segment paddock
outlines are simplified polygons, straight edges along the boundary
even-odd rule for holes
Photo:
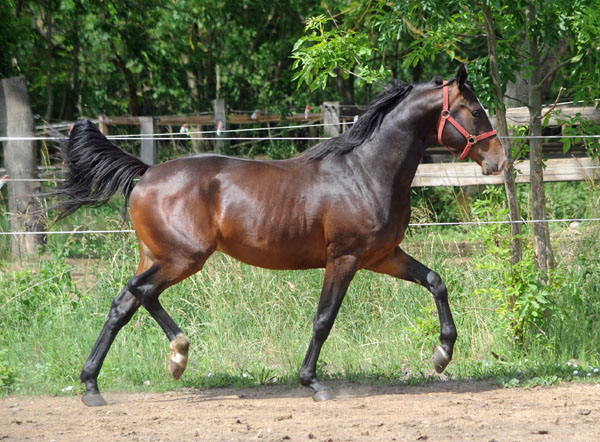
[[[5,441],[38,440],[73,441],[92,440],[163,441],[198,440],[229,441],[267,440],[272,441],[365,441],[370,440],[443,441],[509,441],[513,440],[546,441],[584,441],[597,440],[600,433],[598,396],[600,384],[566,383],[554,387],[520,388],[502,388],[492,382],[471,382],[440,381],[422,386],[371,386],[342,383],[332,384],[337,393],[337,399],[327,402],[314,403],[308,390],[274,386],[246,389],[181,390],[164,393],[105,393],[109,406],[98,408],[83,407],[78,397],[8,397],[0,399],[0,439]]]

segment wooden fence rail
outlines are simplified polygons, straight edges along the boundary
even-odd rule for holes
[[[504,184],[503,175],[491,176],[482,175],[480,166],[473,162],[463,162],[420,164],[411,187],[461,186],[497,184]],[[600,176],[600,165],[598,161],[591,158],[560,158],[560,159],[547,159],[543,176],[545,182],[597,180]],[[528,183],[530,178],[529,161],[524,161],[514,164],[517,171],[516,183]]]
[[[185,124],[193,128],[209,127],[225,129],[228,124],[234,125],[255,124],[275,124],[283,122],[294,123],[311,123],[320,122],[325,123],[324,130],[327,135],[334,136],[345,131],[355,116],[363,113],[365,108],[340,106],[339,102],[326,102],[321,105],[322,112],[295,113],[284,117],[276,114],[255,112],[251,115],[247,113],[226,113],[224,99],[214,100],[212,114],[192,115],[143,117],[123,116],[110,116],[100,115],[98,119],[100,129],[105,135],[109,135],[109,125],[139,125],[143,135],[152,135],[154,126],[181,126]],[[579,115],[600,124],[600,109],[596,108],[597,103],[593,106],[584,106],[569,104],[562,104],[554,106],[547,106],[543,108],[542,114],[550,112],[551,116],[547,122],[548,126],[561,126],[564,120]],[[506,109],[507,123],[514,126],[529,125],[529,110],[524,107]],[[148,141],[142,144],[142,157],[156,161],[156,143]],[[440,154],[445,157],[445,152],[431,151],[429,155]],[[217,140],[217,147],[221,147],[224,143]],[[492,124],[497,125],[493,115]],[[194,136],[196,142],[200,136]],[[579,156],[584,152],[578,152]]]
[[[292,122],[299,123],[312,123],[326,119],[326,114],[336,113],[337,117],[330,118],[332,123],[337,122],[340,126],[362,113],[364,109],[356,107],[352,108],[341,107],[338,102],[327,102],[322,104],[321,108],[325,110],[324,112],[294,113],[285,117],[272,113],[261,113],[254,117],[247,113],[230,113],[225,116],[228,123],[238,125],[246,124]],[[548,126],[559,126],[564,119],[576,116],[578,114],[587,119],[600,123],[600,110],[595,106],[582,106],[570,104],[563,104],[555,106],[547,106],[542,109],[542,114],[552,110],[551,116],[548,121]],[[153,118],[156,125],[183,125],[214,126],[219,118],[214,114],[158,116]],[[529,111],[525,106],[516,108],[508,108],[506,112],[508,125],[523,126],[529,124]],[[99,115],[98,120],[101,125],[140,125],[140,117],[128,116],[111,116]],[[493,115],[491,119],[493,125],[497,124]]]

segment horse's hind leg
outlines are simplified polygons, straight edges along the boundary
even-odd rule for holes
[[[437,373],[442,373],[452,358],[454,345],[457,338],[457,333],[448,302],[447,288],[439,275],[407,254],[397,246],[389,255],[378,262],[368,267],[368,269],[376,272],[383,273],[422,285],[432,293],[437,308],[440,324],[440,335],[441,347],[436,347],[433,357],[434,367]]]
[[[205,260],[201,260],[193,265],[182,266],[162,265],[155,263],[145,255],[142,247],[142,258],[136,275],[113,301],[105,324],[82,370],[80,378],[87,388],[81,400],[88,406],[101,406],[107,404],[99,392],[97,380],[100,370],[111,345],[120,329],[127,323],[142,304],[163,329],[171,342],[171,355],[169,363],[169,368],[173,376],[177,380],[186,368],[187,360],[188,340],[159,303],[158,298],[161,292],[169,286],[184,279],[201,268]]]
[[[141,304],[137,300],[126,287],[113,301],[107,319],[101,332],[81,372],[80,379],[85,385],[86,390],[81,400],[88,406],[101,406],[107,404],[99,392],[97,380],[101,367],[111,345],[120,329],[130,320]]]
[[[200,270],[208,258],[216,248],[215,244],[206,241],[207,247],[197,247],[193,250],[184,242],[178,242],[174,240],[170,243],[169,253],[163,253],[160,258],[155,256],[140,237],[139,241],[142,260],[137,275],[127,284],[127,288],[144,307],[163,330],[170,342],[170,356],[168,368],[174,379],[178,380],[186,369],[188,357],[189,340],[162,306],[158,298],[165,289],[185,279]],[[179,247],[173,245],[178,243]]]
[[[157,261],[146,271],[133,278],[128,284],[128,288],[163,330],[170,342],[170,349],[169,370],[174,379],[178,380],[186,369],[188,357],[189,340],[162,306],[158,298],[161,293],[170,285],[183,279],[199,270],[203,264],[184,269],[171,265],[162,265]]]

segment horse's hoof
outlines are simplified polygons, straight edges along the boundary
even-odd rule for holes
[[[331,389],[327,388],[316,392],[312,395],[314,401],[317,402],[327,401],[331,400],[335,398],[335,394],[334,393]]]
[[[175,381],[178,381],[184,372],[187,366],[183,366],[177,363],[172,360],[170,360],[168,364],[168,368],[172,376]]]
[[[438,374],[442,374],[445,369],[449,363],[450,359],[447,354],[442,347],[438,346],[434,349],[433,362],[435,370]]]
[[[179,334],[170,344],[171,355],[168,364],[168,368],[174,380],[178,381],[182,375],[186,368],[188,359],[189,342],[187,338],[184,334]]]
[[[106,401],[104,399],[100,393],[85,393],[82,397],[82,401],[85,405],[90,407],[103,406],[107,405]]]

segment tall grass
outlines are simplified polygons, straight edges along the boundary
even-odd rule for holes
[[[485,226],[474,228],[412,228],[402,248],[441,274],[449,289],[450,302],[459,333],[454,359],[445,376],[452,378],[494,378],[507,385],[552,382],[589,373],[592,380],[600,377],[591,370],[600,365],[597,347],[600,336],[600,226],[590,223],[573,230],[566,225],[552,226],[559,265],[548,293],[541,293],[532,267],[524,267],[523,303],[547,299],[549,308],[540,308],[543,317],[526,322],[526,342],[515,335],[514,320],[506,310],[508,294],[515,289],[515,275],[509,275],[503,255],[508,229],[504,226]],[[99,379],[101,390],[165,390],[182,386],[193,387],[278,383],[297,386],[297,374],[311,335],[311,326],[323,278],[323,271],[270,271],[245,265],[217,253],[208,261],[203,271],[164,292],[160,300],[191,340],[190,366],[178,384],[171,380],[166,369],[168,340],[146,311],[140,310],[118,335],[106,359]],[[51,236],[45,251],[29,264],[3,263],[0,275],[0,389],[1,393],[42,394],[82,393],[77,376],[103,324],[111,302],[133,274],[138,261],[134,235]],[[438,342],[439,324],[432,296],[423,287],[361,270],[353,281],[319,362],[320,376],[367,382],[422,382],[434,379],[430,352]],[[98,209],[95,216],[85,210],[68,222],[85,226],[118,223],[118,201],[110,207]],[[588,184],[583,208],[576,206],[577,216],[589,216],[600,207],[598,189]],[[502,200],[485,201],[483,208],[491,210]],[[562,202],[548,209],[560,214]],[[573,375],[573,364],[579,365],[578,375]],[[560,192],[573,192],[568,188],[558,186]],[[478,194],[476,201],[491,197]]]

